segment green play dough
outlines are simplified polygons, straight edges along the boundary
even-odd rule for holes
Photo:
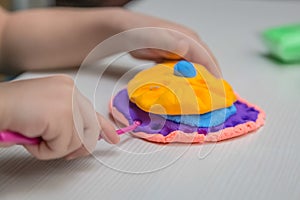
[[[264,41],[269,49],[271,54],[277,58],[284,62],[290,63],[291,62],[300,62],[300,24],[296,24],[298,25],[292,25],[280,27],[272,28],[267,30],[263,32],[262,36]]]

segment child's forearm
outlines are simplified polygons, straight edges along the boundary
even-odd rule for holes
[[[32,10],[8,14],[8,16],[3,31],[0,53],[1,53],[2,63],[10,69],[25,70],[78,66],[89,52],[99,43],[110,36],[118,32],[115,18],[121,10],[119,8],[91,9],[68,9],[56,8],[58,9],[38,10]]]
[[[0,92],[1,96],[0,105],[0,131],[3,131],[4,124],[6,120],[5,118],[6,113],[5,109],[6,110],[7,97],[8,93],[7,95],[6,85],[5,87],[6,83],[1,82],[3,83],[0,83]]]
[[[57,8],[58,9],[38,10],[25,11],[7,15],[4,27],[0,27],[3,31],[2,37],[0,43],[0,65],[6,66],[6,69],[30,70],[39,69],[78,66],[92,49],[106,38],[120,32],[135,28],[150,27],[159,27],[153,32],[147,30],[132,32],[120,41],[115,41],[115,46],[110,46],[101,51],[101,56],[107,56],[121,51],[124,46],[133,47],[137,44],[141,44],[149,46],[160,44],[162,46],[155,49],[147,48],[137,50],[131,53],[136,58],[160,61],[167,59],[179,59],[178,54],[188,60],[194,62],[204,65],[210,72],[219,77],[220,73],[217,62],[213,55],[207,46],[198,36],[194,31],[181,25],[157,18],[116,8],[80,9],[71,8],[67,9]],[[163,49],[168,46],[167,52],[162,50],[158,51],[156,49]],[[175,34],[174,31],[182,33]]]

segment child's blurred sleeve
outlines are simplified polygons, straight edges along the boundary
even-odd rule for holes
[[[5,76],[2,74],[0,74],[0,82],[4,81],[5,80]]]

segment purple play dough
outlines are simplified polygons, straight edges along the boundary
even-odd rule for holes
[[[239,124],[242,124],[248,121],[256,121],[259,112],[252,107],[250,107],[240,101],[236,101],[234,104],[237,110],[237,113],[228,118],[224,123],[218,126],[211,127],[207,128],[201,127],[194,127],[187,125],[183,124],[179,124],[165,119],[159,115],[145,112],[139,108],[133,103],[129,101],[127,90],[123,89],[117,94],[113,100],[113,106],[117,108],[117,110],[123,114],[130,124],[137,120],[141,122],[141,125],[134,130],[134,132],[145,132],[151,134],[159,133],[165,136],[171,132],[176,130],[180,130],[186,133],[192,133],[197,131],[200,134],[206,134],[211,132],[215,132],[228,127],[233,127]]]

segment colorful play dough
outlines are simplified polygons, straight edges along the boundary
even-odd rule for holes
[[[197,74],[195,69],[192,63],[182,60],[175,64],[174,69],[174,75],[184,77],[191,78],[196,76],[196,74]]]
[[[193,64],[196,74],[194,77],[187,77],[175,75],[174,74],[174,66],[177,66],[175,62],[166,62],[140,72],[128,83],[128,92],[130,101],[136,104],[141,109],[145,111],[157,114],[180,115],[203,114],[215,110],[231,106],[236,100],[234,93],[230,85],[225,80],[216,78],[212,75],[202,66],[197,64]],[[176,69],[175,73],[179,73]]]
[[[177,123],[187,124],[188,125],[200,127],[210,127],[219,125],[225,122],[229,117],[233,115],[237,112],[235,104],[231,106],[223,109],[219,109],[214,111],[199,115],[160,115],[164,118]]]
[[[256,130],[264,124],[265,114],[263,110],[241,98],[237,95],[238,100],[234,104],[236,108],[236,113],[231,116],[223,123],[217,126],[209,127],[202,127],[192,126],[181,123],[181,124],[168,120],[167,120],[160,115],[148,113],[138,108],[134,103],[130,102],[126,88],[119,92],[113,99],[110,106],[110,110],[115,119],[126,126],[130,125],[135,121],[140,121],[142,124],[133,131],[133,135],[140,137],[149,141],[163,143],[177,142],[186,143],[202,143],[206,141],[219,141],[232,138],[252,132]]]
[[[127,88],[118,92],[111,101],[110,108],[111,113],[114,118],[126,126],[128,126],[137,121],[141,124],[132,132],[133,135],[144,139],[148,141],[162,143],[178,142],[183,143],[200,143],[225,140],[252,132],[263,126],[265,119],[265,112],[257,106],[239,97],[225,80],[214,78],[203,66],[185,61],[179,61],[160,64],[139,73],[130,81]],[[218,88],[220,85],[222,89]]]

